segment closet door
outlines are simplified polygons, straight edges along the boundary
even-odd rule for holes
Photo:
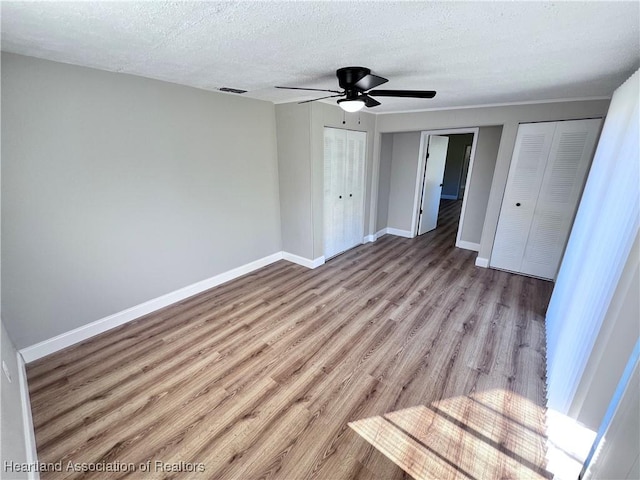
[[[535,124],[523,124],[519,126],[499,219],[490,263],[492,267],[518,272],[520,270],[540,188],[544,177],[545,168],[551,147],[556,126],[556,123],[539,123]]]
[[[363,237],[364,205],[364,169],[365,165],[366,133],[329,128],[324,130],[324,255],[327,259],[362,243]]]
[[[364,235],[364,174],[366,139],[366,133],[354,131],[347,131],[347,146],[345,171],[344,204],[344,222],[345,234],[342,252],[362,243]]]
[[[323,208],[324,223],[324,256],[328,258],[342,251],[345,236],[343,219],[345,206],[343,199],[343,194],[345,179],[346,147],[347,139],[345,130],[324,128],[324,197]]]
[[[497,229],[490,265],[493,267],[553,280],[558,270],[593,155],[601,120],[596,119],[520,125],[518,133]]]
[[[520,272],[531,275],[551,279],[555,278],[561,261],[594,152],[598,133],[601,122],[600,118],[590,120],[564,121],[557,124],[550,153],[532,221],[528,240],[525,248]]]

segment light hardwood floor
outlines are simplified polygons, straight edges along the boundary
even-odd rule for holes
[[[413,240],[388,236],[354,249],[313,270],[282,261],[28,365],[28,375],[38,452],[40,462],[62,462],[63,472],[41,473],[42,478],[87,477],[91,478],[342,479],[459,478],[548,478],[545,469],[545,392],[544,315],[552,283],[474,266],[475,252],[454,248],[460,202],[443,201],[438,229]],[[68,471],[69,460],[122,468],[131,463],[136,471],[82,474]],[[205,468],[201,473],[156,471],[156,461],[169,468]],[[143,473],[140,466],[151,460],[151,473]]]

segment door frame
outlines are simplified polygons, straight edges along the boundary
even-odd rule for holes
[[[462,128],[431,130],[421,131],[420,146],[418,156],[418,162],[416,174],[416,182],[414,195],[413,210],[411,225],[412,238],[416,237],[418,222],[423,179],[426,165],[426,157],[428,138],[431,135],[443,135],[464,134],[473,133],[471,153],[465,186],[463,201],[456,238],[456,247],[460,247],[460,241],[461,229],[464,219],[466,208],[468,190],[472,174],[479,131],[479,127],[470,127],[468,128]]]

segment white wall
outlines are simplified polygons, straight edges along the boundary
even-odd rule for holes
[[[11,54],[2,54],[2,310],[4,322],[18,348],[25,347],[281,250],[275,113],[273,104],[143,78],[40,60]]]
[[[458,109],[426,111],[412,113],[378,114],[376,126],[378,133],[417,131],[502,125],[503,129],[486,214],[480,248],[479,258],[490,259],[501,204],[504,193],[510,162],[519,123],[564,120],[603,117],[606,113],[609,102],[605,100],[593,100],[591,101],[579,101],[492,107],[464,108]],[[374,149],[379,152],[379,134]]]
[[[608,426],[603,432],[601,441],[597,442],[597,450],[584,477],[585,480],[599,480],[603,479],[612,480],[636,480],[640,478],[640,368],[636,362],[626,388],[621,397]]]
[[[640,235],[636,235],[636,239],[604,318],[569,410],[569,415],[593,430],[597,430],[613,395],[628,358],[633,350],[636,341],[640,336],[640,303],[638,299],[640,288]]]
[[[629,80],[615,91],[611,103],[579,205],[546,315],[548,406],[564,415],[569,411],[597,340],[602,332],[601,328],[612,307],[612,300],[625,288],[624,271],[634,272],[637,262],[633,248],[640,228],[640,158],[639,104],[638,97],[640,72],[636,72]],[[620,356],[623,363],[629,355],[621,350],[622,345],[615,345],[609,352],[614,358]],[[608,374],[617,380],[622,373],[609,370]]]
[[[416,233],[411,231],[415,197],[416,182],[421,136],[421,132],[411,132],[407,133],[397,133],[393,135],[393,140],[388,212],[387,227],[414,234]]]

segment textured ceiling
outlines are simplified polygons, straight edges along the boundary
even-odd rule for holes
[[[278,85],[336,89],[335,70],[342,66],[361,65],[390,80],[383,89],[435,89],[439,94],[431,100],[381,98],[383,105],[368,111],[383,112],[558,99],[609,96],[640,64],[640,3],[634,2],[403,2],[1,2],[2,50],[56,61],[133,74],[211,90],[226,86],[248,90],[244,95],[278,103],[312,98],[316,95],[273,89]]]

